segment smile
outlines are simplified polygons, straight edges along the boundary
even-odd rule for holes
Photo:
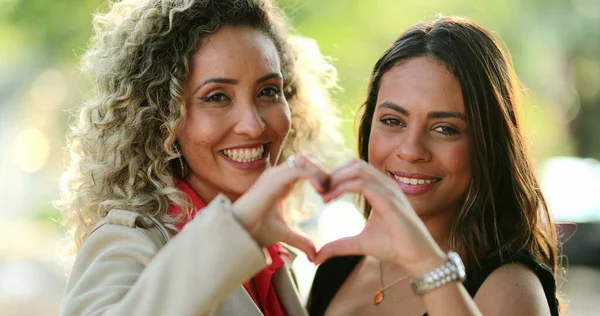
[[[433,189],[436,184],[443,179],[438,177],[433,177],[421,174],[414,174],[410,173],[398,172],[400,175],[391,172],[387,172],[398,184],[403,192],[408,195],[418,195],[426,193]]]
[[[396,180],[405,184],[412,185],[418,185],[429,184],[437,182],[441,180],[442,179],[436,178],[438,179],[420,179],[404,177],[400,177],[392,174],[393,176]]]
[[[265,145],[261,145],[251,148],[234,148],[222,150],[221,153],[226,157],[234,161],[244,163],[256,161],[262,159],[265,152]]]

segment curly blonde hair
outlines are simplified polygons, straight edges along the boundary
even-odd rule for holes
[[[198,48],[203,38],[224,25],[247,25],[265,32],[273,41],[279,52],[284,80],[284,92],[292,112],[292,128],[283,152],[283,159],[297,151],[310,151],[329,166],[339,157],[343,143],[338,127],[339,120],[330,93],[337,88],[337,73],[321,54],[315,42],[297,35],[290,34],[289,24],[281,10],[268,0],[125,0],[117,3],[110,3],[108,12],[94,16],[94,33],[82,61],[82,71],[90,75],[94,86],[92,97],[78,108],[79,119],[68,135],[68,144],[71,160],[63,179],[62,220],[72,236],[77,250],[93,226],[113,209],[125,209],[156,218],[169,226],[181,220],[170,215],[167,209],[173,204],[189,211],[190,205],[186,196],[175,187],[179,168],[172,168],[172,162],[177,160],[180,154],[175,148],[176,132],[186,119],[185,104],[182,94],[182,83],[189,74],[189,58]]]

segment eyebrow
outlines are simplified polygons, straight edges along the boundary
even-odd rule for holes
[[[400,113],[406,116],[410,116],[410,114],[408,110],[401,106],[396,104],[389,101],[384,101],[383,103],[379,104],[378,108],[379,107],[387,108]]]
[[[193,92],[192,95],[196,94],[196,92],[204,86],[210,83],[220,83],[233,85],[238,83],[238,80],[233,79],[221,78],[209,78],[196,87]]]
[[[461,119],[466,121],[466,117],[463,113],[454,111],[437,111],[433,112],[429,112],[426,117],[430,119],[443,118],[456,118]],[[410,112],[403,107],[399,105],[389,101],[385,101],[377,106],[380,107],[387,108],[400,113],[406,116],[410,116]]]
[[[196,87],[193,92],[192,95],[194,94],[200,89],[204,86],[210,83],[218,83],[234,85],[238,83],[239,81],[235,79],[225,78],[209,78]],[[260,78],[255,82],[257,83],[261,83],[265,81],[269,80],[273,78],[282,78],[282,75],[279,73],[271,73],[269,74],[264,76]]]
[[[265,81],[267,81],[273,78],[283,78],[281,74],[279,73],[273,73],[266,75],[260,78],[255,82],[257,83],[261,83]]]

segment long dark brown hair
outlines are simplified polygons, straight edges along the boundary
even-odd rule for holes
[[[443,62],[454,75],[460,83],[465,106],[470,144],[470,155],[473,178],[461,210],[453,223],[448,246],[460,253],[470,271],[479,271],[481,261],[488,256],[501,256],[513,251],[526,250],[557,275],[558,263],[558,242],[551,216],[535,175],[533,166],[527,154],[518,113],[518,100],[520,88],[509,54],[491,34],[482,27],[468,19],[453,17],[443,17],[430,22],[415,25],[403,33],[399,37],[377,62],[371,75],[367,99],[363,105],[358,137],[360,158],[368,162],[369,139],[381,78],[388,71],[399,63],[415,57],[428,56]],[[365,217],[369,215],[371,206],[364,202]]]

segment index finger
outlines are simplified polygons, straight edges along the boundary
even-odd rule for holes
[[[308,173],[309,175],[308,179],[311,183],[317,192],[322,193],[328,190],[330,179],[330,175],[325,169],[323,165],[313,156],[309,154],[297,154],[289,157],[286,163],[288,168],[296,168],[304,171]]]

